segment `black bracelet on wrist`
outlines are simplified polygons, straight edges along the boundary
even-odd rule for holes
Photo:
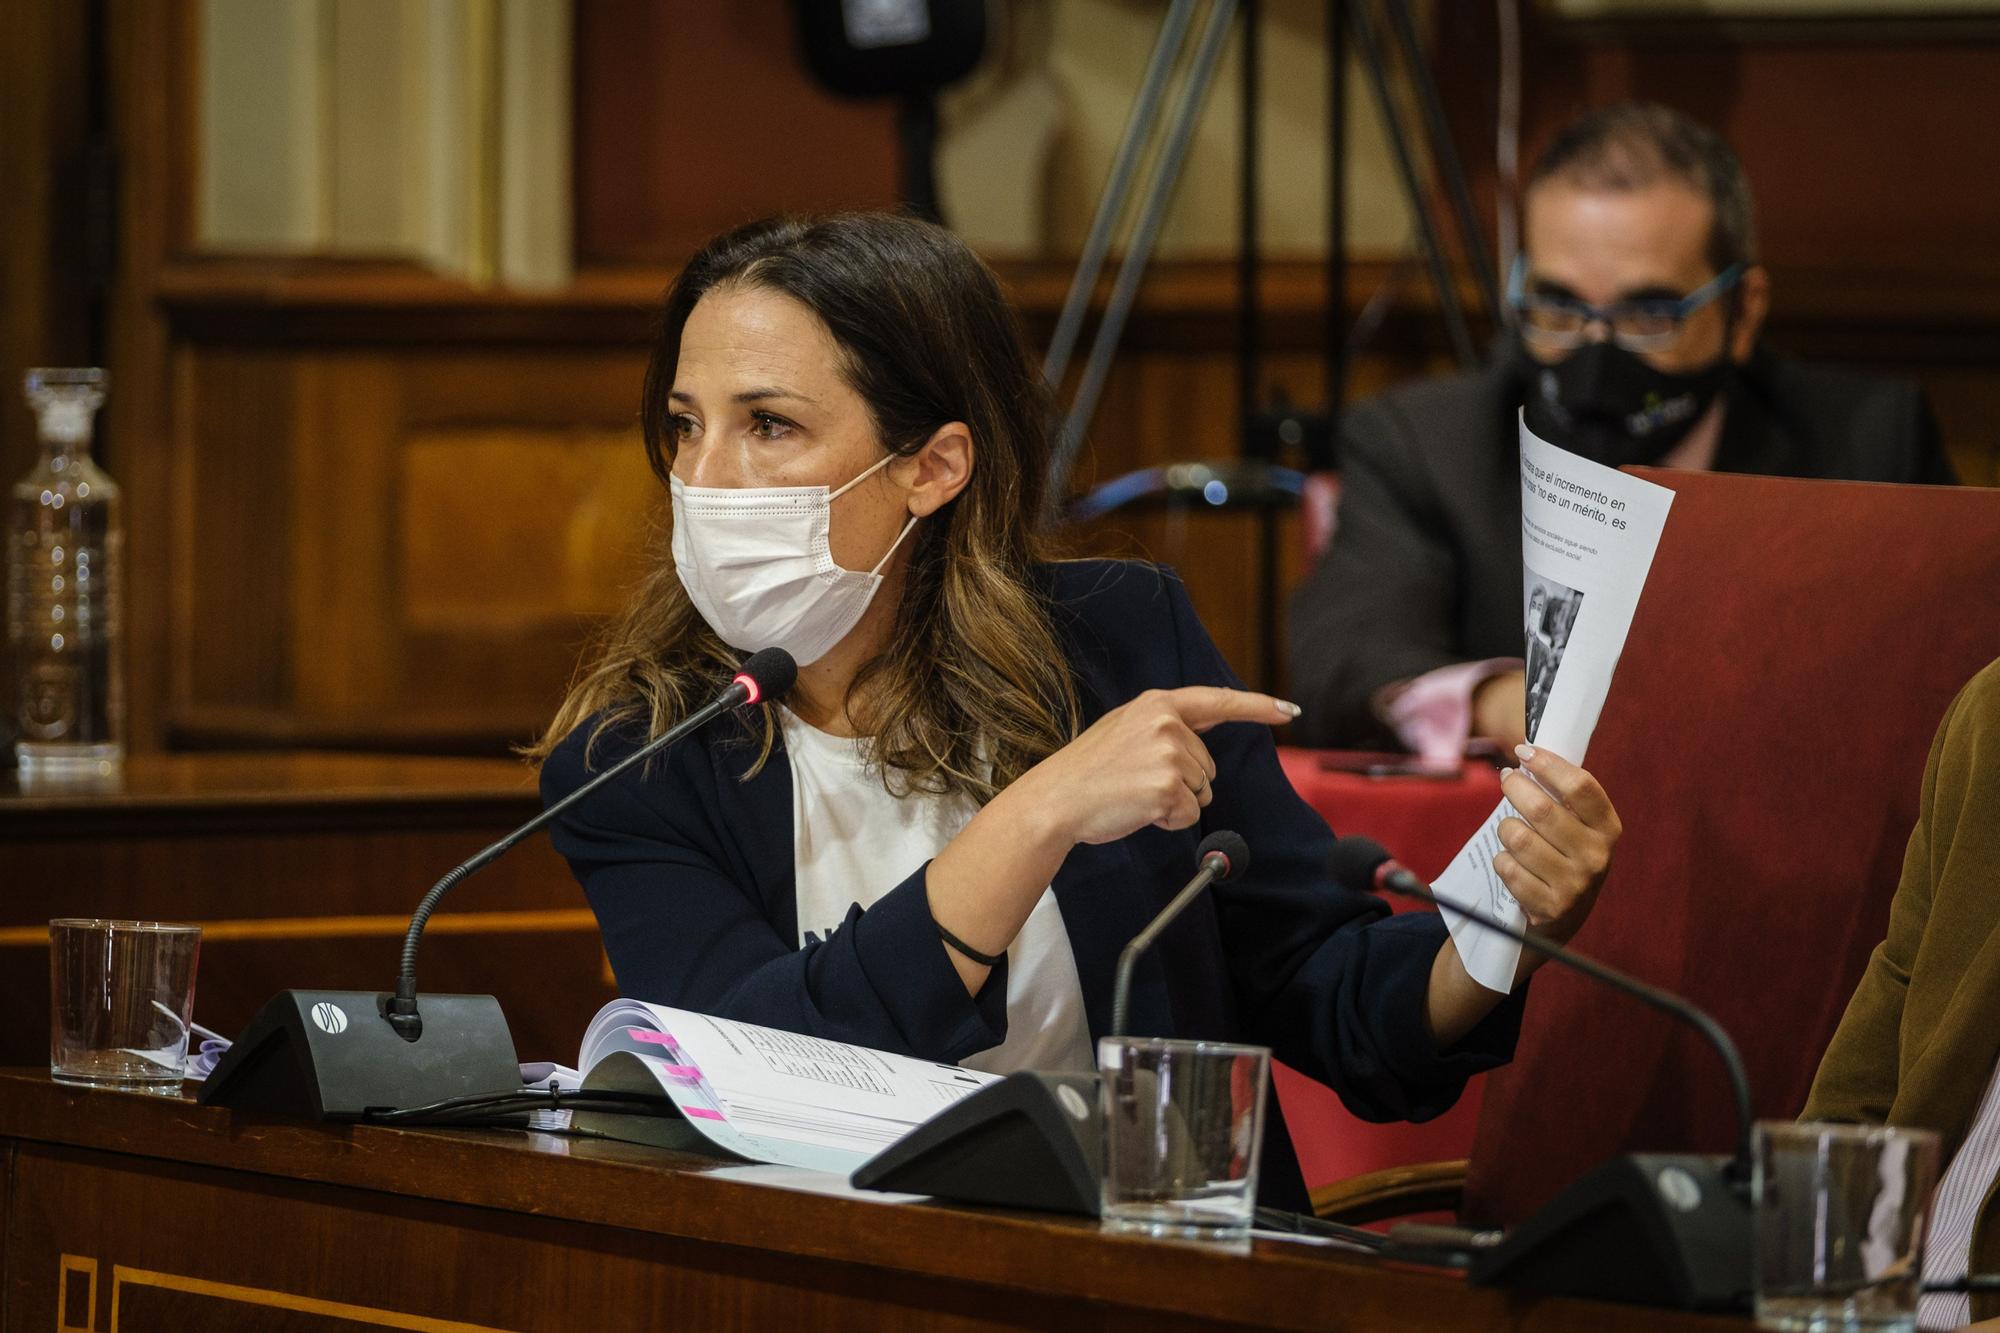
[[[943,942],[969,960],[983,966],[994,967],[1005,959],[1004,949],[1000,954],[990,955],[979,952],[962,941],[934,919],[934,924]]]

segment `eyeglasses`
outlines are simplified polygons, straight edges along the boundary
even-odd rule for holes
[[[1623,301],[1602,308],[1570,297],[1525,292],[1526,256],[1517,255],[1510,275],[1508,301],[1517,314],[1523,339],[1548,350],[1573,350],[1587,341],[1591,324],[1603,324],[1613,342],[1630,351],[1660,351],[1674,345],[1691,315],[1736,286],[1746,267],[1736,263],[1684,298]]]

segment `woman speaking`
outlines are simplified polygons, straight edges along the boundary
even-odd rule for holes
[[[712,240],[669,289],[642,396],[646,453],[671,492],[671,542],[621,620],[584,666],[541,745],[543,798],[551,803],[699,706],[753,649],[783,647],[801,668],[786,701],[697,734],[559,819],[553,835],[592,903],[622,995],[997,1072],[1088,1068],[1107,1025],[1117,954],[1190,876],[1203,831],[1230,827],[1249,842],[1252,868],[1184,912],[1139,966],[1130,1004],[1134,1032],[1265,1044],[1370,1119],[1426,1119],[1450,1107],[1467,1077],[1509,1058],[1522,1001],[1473,983],[1436,915],[1390,916],[1380,901],[1325,881],[1330,831],[1288,786],[1270,735],[1297,707],[1238,687],[1173,574],[1141,563],[1053,560],[1038,533],[1050,447],[1048,403],[991,271],[948,231],[907,217],[854,215],[756,223]],[[1505,823],[1498,870],[1536,927],[1566,939],[1586,918],[1620,829],[1613,807],[1591,775],[1546,752],[1527,752],[1504,788],[1522,817]],[[1272,1115],[1263,1172],[1265,1201],[1303,1209],[1306,1196],[1281,1118]]]

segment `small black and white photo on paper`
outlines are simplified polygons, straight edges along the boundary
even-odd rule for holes
[[[1526,569],[1524,620],[1525,630],[1526,738],[1533,743],[1537,736],[1539,724],[1584,596],[1581,592]]]

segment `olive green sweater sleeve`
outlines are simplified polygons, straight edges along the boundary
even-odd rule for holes
[[[1910,838],[1885,940],[1875,950],[1818,1070],[1803,1113],[1808,1119],[1886,1122],[1901,1095],[1904,1113],[1911,1110],[1913,1064],[1936,1035],[1974,960],[1994,927],[2000,871],[2000,662],[1978,674],[1954,700],[1933,742],[1923,779],[1919,817]],[[1965,1096],[1976,1102],[1991,1065],[1966,1071]],[[1926,1095],[1924,1102],[1959,1100]]]

